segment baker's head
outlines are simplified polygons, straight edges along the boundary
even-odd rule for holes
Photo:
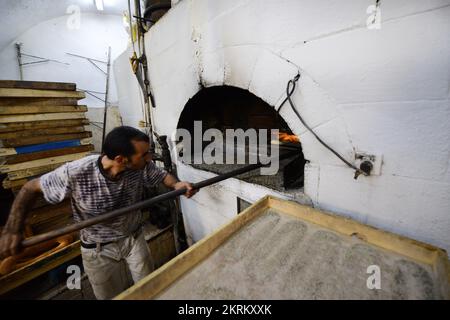
[[[121,126],[115,128],[110,132],[107,135],[104,141],[103,148],[103,153],[110,159],[127,168],[136,170],[143,169],[152,158],[150,151],[150,145],[151,141],[148,135],[135,128],[127,126]]]

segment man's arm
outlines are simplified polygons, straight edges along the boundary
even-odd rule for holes
[[[184,188],[188,189],[184,195],[188,198],[192,197],[198,190],[193,189],[191,183],[182,181],[178,181],[174,176],[169,173],[164,177],[163,184],[167,187],[172,188],[176,190]]]
[[[38,195],[42,192],[38,177],[28,182],[23,186],[13,202],[8,220],[2,232],[0,240],[0,259],[19,253],[20,244],[22,239],[22,233],[26,216]]]

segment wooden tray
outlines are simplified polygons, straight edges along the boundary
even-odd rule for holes
[[[357,299],[450,299],[450,266],[446,252],[439,248],[359,223],[355,221],[291,202],[267,196],[252,205],[227,224],[208,237],[203,239],[115,298],[119,300],[126,299]]]
[[[78,240],[69,245],[49,255],[30,264],[1,277],[0,278],[0,296],[15,288],[35,278],[80,255],[80,241]]]

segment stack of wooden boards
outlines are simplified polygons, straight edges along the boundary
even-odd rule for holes
[[[92,133],[85,130],[85,125],[89,124],[85,114],[87,110],[86,105],[78,105],[78,100],[85,98],[84,92],[76,91],[76,84],[66,83],[23,81],[0,81],[0,174],[6,175],[2,182],[3,189],[11,189],[16,194],[26,182],[45,173],[53,170],[67,162],[79,159],[89,154],[94,148],[91,142]],[[72,223],[72,214],[69,200],[55,206],[48,205],[41,197],[36,203],[27,221],[26,236],[44,232]]]
[[[86,131],[84,126],[89,123],[85,116],[86,106],[77,104],[79,99],[85,98],[84,92],[76,91],[76,85],[68,83],[54,83],[19,81],[0,81],[0,136],[3,146],[0,150],[0,156],[5,157],[5,162],[0,168],[0,173],[7,173],[8,177],[3,182],[4,188],[15,188],[20,187],[33,176],[37,176],[52,170],[66,162],[78,159],[85,155],[94,148],[87,139],[92,136],[91,132]]]

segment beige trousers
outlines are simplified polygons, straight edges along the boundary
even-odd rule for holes
[[[99,249],[88,249],[81,247],[81,251],[84,269],[92,286],[96,298],[100,300],[111,299],[143,278],[154,270],[154,263],[148,246],[145,240],[143,232],[135,238],[130,236],[110,244],[105,245]]]

